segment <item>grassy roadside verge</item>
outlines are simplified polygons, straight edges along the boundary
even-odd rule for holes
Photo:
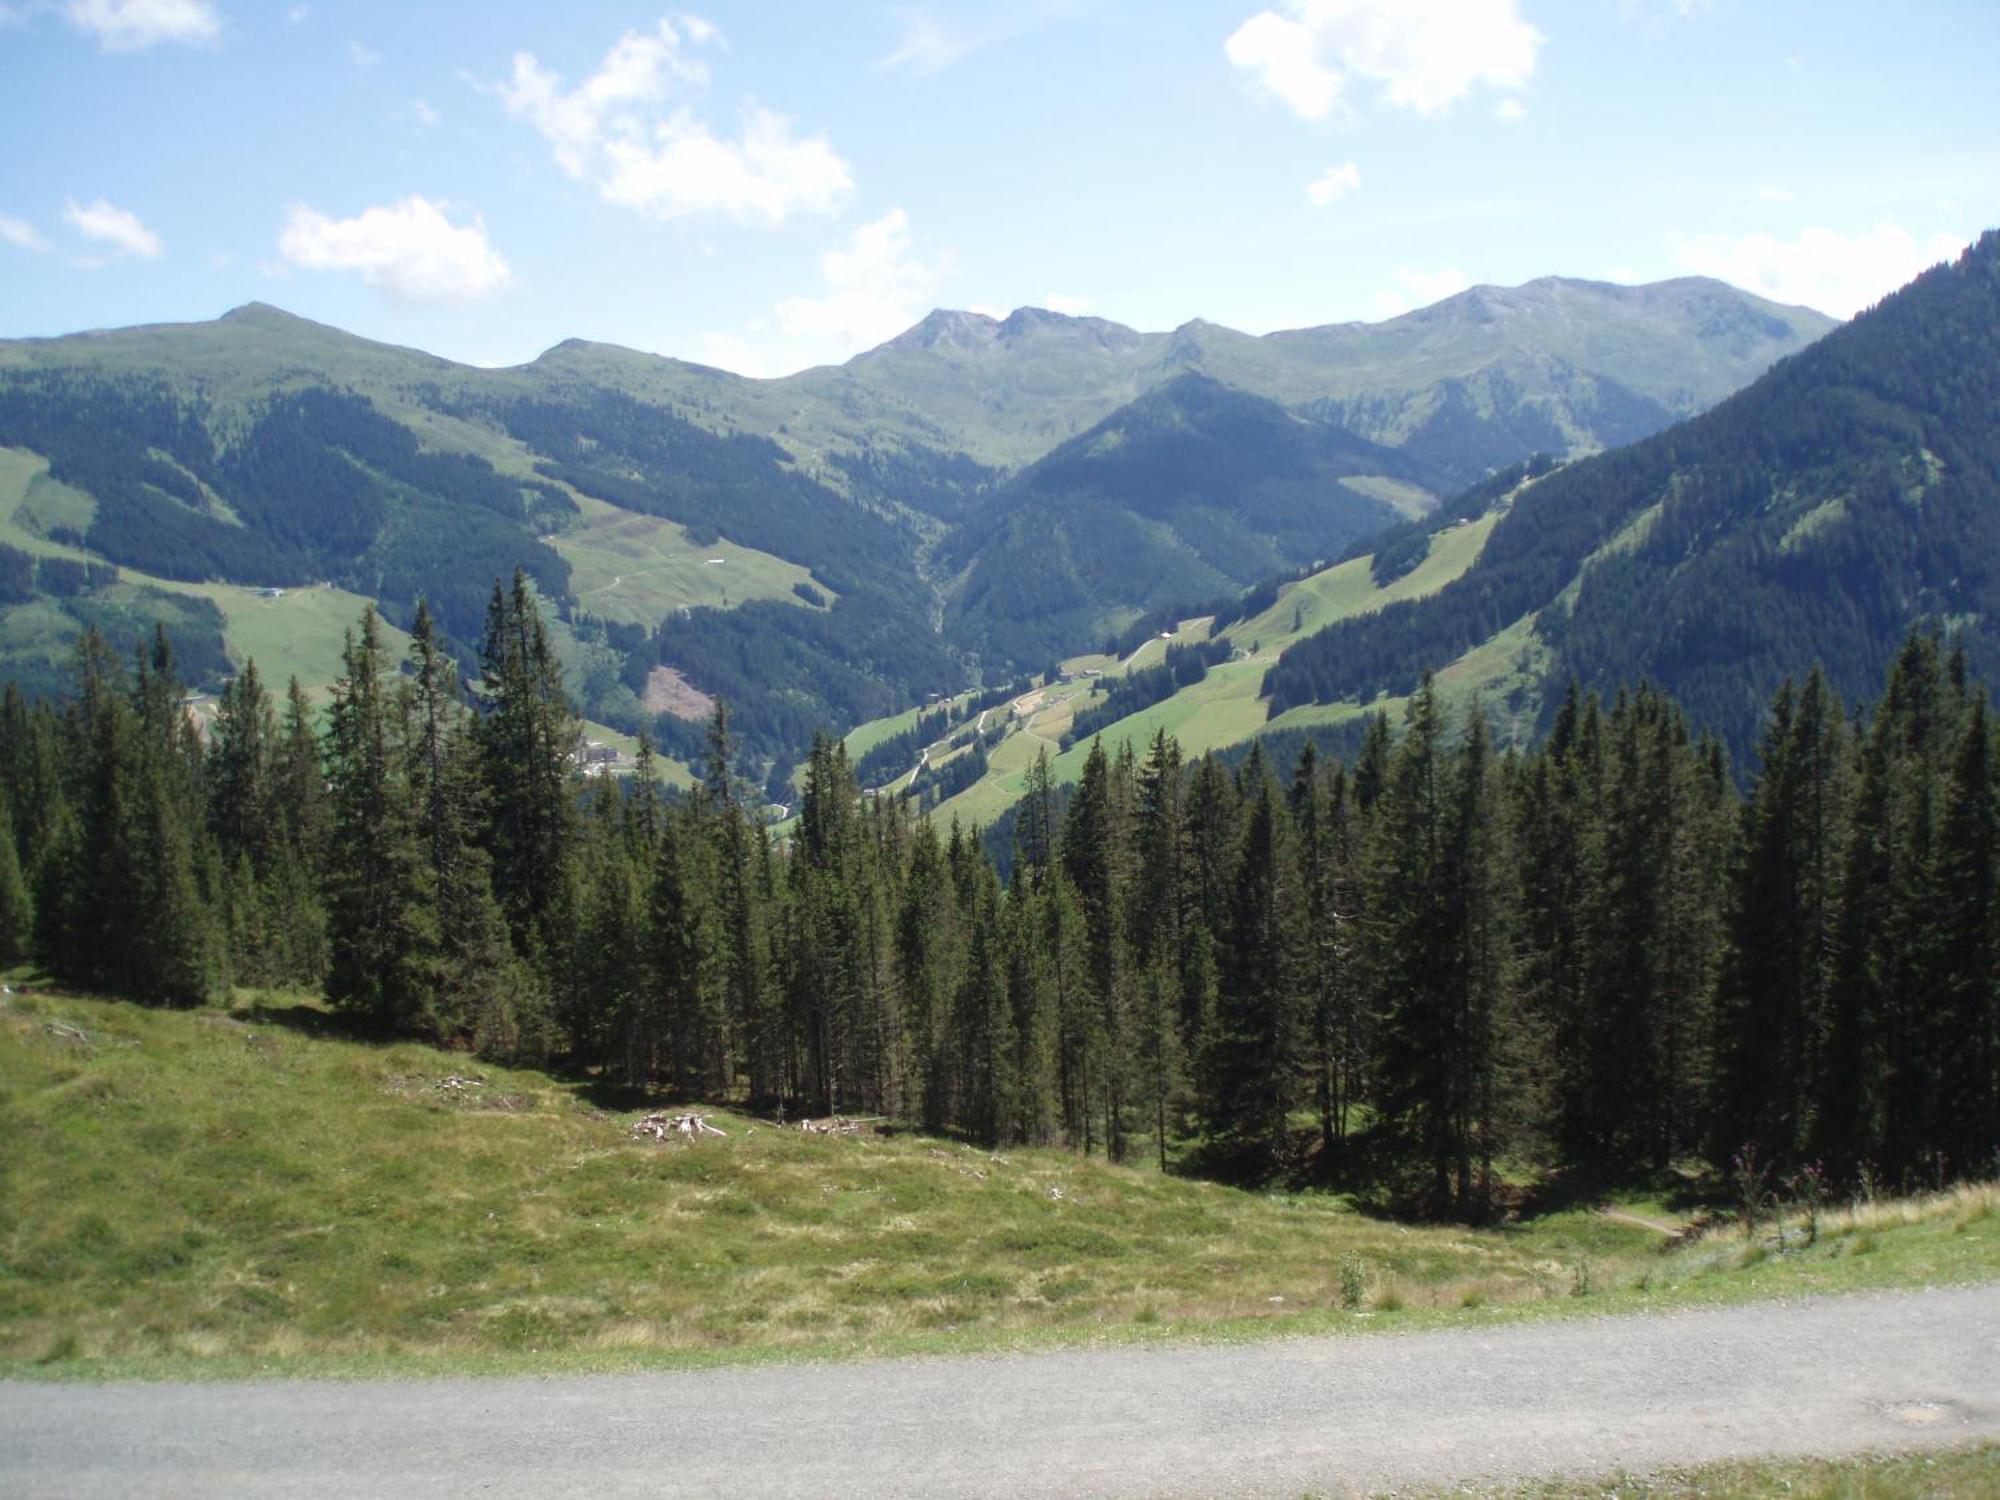
[[[2000,1495],[2000,1444],[1980,1444],[1963,1447],[1836,1460],[1820,1459],[1736,1461],[1646,1475],[1548,1481],[1493,1489],[1454,1488],[1439,1495],[1488,1497],[1492,1500],[1669,1500],[1916,1500],[1976,1500]]]
[[[1050,1151],[988,1152],[913,1135],[810,1136],[718,1113],[725,1137],[657,1145],[629,1137],[639,1102],[409,1044],[369,1045],[331,1035],[316,1004],[276,996],[226,1012],[173,1013],[39,992],[9,999],[0,1021],[0,1375],[34,1378],[324,1376],[571,1371],[1444,1327],[1980,1280],[2000,1265],[2000,1190],[1981,1188],[1830,1213],[1814,1244],[1720,1231],[1672,1248],[1654,1226],[1669,1208],[1632,1199],[1616,1218],[1588,1205],[1491,1230],[1403,1225],[1368,1216],[1338,1196],[1253,1193]]]

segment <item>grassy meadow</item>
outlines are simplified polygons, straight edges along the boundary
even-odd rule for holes
[[[764,598],[805,606],[793,591],[800,583],[815,587],[823,597],[830,597],[804,567],[723,539],[697,546],[680,525],[662,518],[626,511],[579,493],[580,526],[552,538],[550,544],[571,566],[571,585],[582,611],[618,623],[655,626],[683,607],[732,607]]]
[[[173,1013],[34,990],[4,998],[0,1034],[0,1374],[43,1378],[601,1369],[738,1360],[977,1350],[1117,1340],[1375,1331],[1986,1278],[2000,1265],[2000,1190],[1982,1187],[1831,1212],[1810,1245],[1802,1228],[1687,1232],[1685,1199],[1592,1199],[1492,1229],[1395,1224],[1336,1194],[1248,1191],[1050,1150],[987,1151],[906,1132],[816,1136],[717,1111],[722,1136],[660,1144],[632,1139],[629,1122],[657,1102],[409,1044],[348,1040],[315,1000],[245,997],[232,1009]]]

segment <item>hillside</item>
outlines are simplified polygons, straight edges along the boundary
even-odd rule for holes
[[[1825,321],[1705,282],[1624,289],[1550,279],[1508,292],[1485,288],[1393,321],[1251,338],[1202,324],[1159,335],[1025,308],[1003,321],[943,311],[847,365],[768,382],[576,340],[514,370],[476,370],[251,304],[215,321],[0,343],[0,659],[8,676],[47,692],[75,629],[94,622],[121,640],[165,623],[191,678],[210,687],[250,656],[323,685],[345,626],[370,599],[399,627],[426,596],[460,658],[470,665],[493,580],[521,566],[555,611],[572,690],[591,719],[628,734],[649,728],[671,755],[696,755],[702,730],[687,706],[728,697],[753,763],[783,771],[820,727],[847,728],[980,681],[1001,682],[1120,629],[1153,608],[1225,594],[1271,573],[1339,554],[1366,531],[1427,508],[1459,478],[1542,447],[1586,451],[1662,425],[1818,335]]]
[[[938,560],[960,576],[949,599],[947,621],[966,638],[996,635],[1031,641],[1043,659],[1059,656],[1104,628],[1107,604],[1137,613],[1234,592],[1281,571],[1331,555],[1400,518],[1385,492],[1427,510],[1426,471],[1397,453],[1197,374],[1187,374],[1153,390],[1030,466],[939,548]]]
[[[0,1188],[0,1368],[37,1376],[544,1370],[1196,1335],[1339,1331],[1607,1310],[1977,1277],[1990,1268],[1996,1224],[1990,1188],[1828,1215],[1817,1244],[1770,1255],[1733,1233],[1695,1239],[1668,1255],[1649,1220],[1679,1219],[1687,1205],[1632,1197],[1619,1218],[1580,1205],[1498,1229],[1393,1225],[1329,1195],[1274,1197],[1033,1148],[994,1153],[915,1134],[810,1135],[734,1114],[711,1115],[724,1136],[635,1140],[629,1125],[655,1102],[482,1064],[455,1052],[346,1040],[316,1005],[284,999],[178,1014],[52,993],[0,997],[0,1122],[10,1146]]]
[[[1850,702],[1871,692],[1909,627],[1929,622],[1951,630],[1981,671],[2000,657],[2000,251],[2000,232],[1989,232],[1952,264],[1936,268],[1709,412],[1629,448],[1574,463],[1530,487],[1498,521],[1477,563],[1436,596],[1336,626],[1288,649],[1265,681],[1272,713],[1407,692],[1421,675],[1509,631],[1530,633],[1546,656],[1544,685],[1575,677],[1588,686],[1652,679],[1744,755],[1754,743],[1762,707],[1778,681],[1823,664],[1833,687]]]
[[[1389,535],[1422,537],[1424,551],[1407,569],[1379,577],[1378,558],[1369,552],[1296,577],[1259,586],[1218,614],[1158,620],[1159,628],[1113,652],[1086,653],[1061,660],[1055,678],[981,712],[970,695],[941,705],[947,728],[909,740],[917,716],[913,712],[861,726],[847,737],[848,753],[858,759],[900,735],[908,753],[891,767],[863,760],[863,781],[930,796],[939,819],[989,827],[1022,797],[1037,756],[1047,752],[1056,781],[1070,784],[1080,775],[1093,737],[1143,756],[1155,733],[1165,729],[1190,756],[1238,748],[1254,738],[1306,736],[1338,746],[1360,732],[1371,714],[1400,712],[1402,699],[1298,705],[1273,715],[1265,677],[1288,648],[1332,624],[1437,594],[1474,564],[1520,482],[1518,469],[1496,503],[1473,517],[1447,516],[1434,534],[1418,526],[1393,528]],[[1522,713],[1532,725],[1546,653],[1530,632],[1515,629],[1482,644],[1442,669],[1440,683],[1453,698],[1477,693],[1505,713],[1501,728],[1518,739]],[[1211,660],[1187,681],[1163,673],[1169,650],[1204,649]],[[908,781],[919,755],[933,791]]]

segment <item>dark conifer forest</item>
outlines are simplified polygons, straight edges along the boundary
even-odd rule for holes
[[[1472,1219],[1492,1213],[1505,1185],[1559,1169],[1616,1178],[1702,1157],[1720,1170],[1899,1185],[1991,1174],[2000,1142],[2000,794],[1990,696],[1949,639],[1910,636],[1874,703],[1845,704],[1819,673],[1777,689],[1741,790],[1723,748],[1654,688],[1567,694],[1538,748],[1499,750],[1478,707],[1452,710],[1425,681],[1399,724],[1376,719],[1351,763],[1195,760],[1162,734],[1143,757],[1094,748],[1073,795],[1059,796],[1044,760],[1011,824],[1005,881],[978,828],[939,828],[893,796],[864,798],[838,741],[814,743],[795,820],[774,835],[738,781],[727,709],[710,724],[705,778],[689,794],[664,794],[644,762],[629,784],[580,774],[576,721],[526,576],[489,598],[478,682],[466,684],[428,607],[419,607],[407,660],[390,660],[372,611],[349,634],[343,676],[323,709],[245,669],[198,731],[164,635],[128,659],[87,631],[60,702],[30,703],[11,686],[0,709],[0,962],[36,961],[63,982],[161,1005],[199,1005],[230,985],[320,988],[357,1028],[589,1072],[609,1082],[773,1111],[883,1115],[986,1143],[1046,1143],[1239,1179],[1367,1181],[1409,1208]]]

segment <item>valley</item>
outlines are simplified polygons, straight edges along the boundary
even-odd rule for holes
[[[1571,0],[1242,0],[1219,6],[921,0],[883,6],[0,0],[0,72],[23,137],[0,168],[0,1493],[27,1497],[454,1495],[1357,1497],[2000,1500],[2000,227],[1991,6]]]

